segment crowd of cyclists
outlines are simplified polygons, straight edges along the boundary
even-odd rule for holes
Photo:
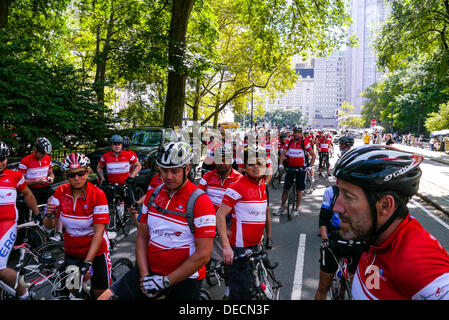
[[[270,201],[268,184],[275,170],[286,171],[280,209],[272,215],[284,214],[288,191],[294,184],[298,197],[294,214],[298,216],[305,184],[305,169],[314,177],[313,168],[318,155],[318,176],[330,168],[329,159],[334,150],[334,140],[328,132],[306,130],[294,125],[292,133],[282,132],[275,140],[269,132],[256,133],[250,138],[246,136],[242,145],[211,138],[207,144],[207,153],[202,166],[202,177],[197,185],[188,179],[194,155],[192,146],[186,142],[169,142],[159,148],[156,161],[158,172],[152,179],[144,196],[135,200],[132,185],[141,168],[137,155],[128,149],[130,139],[116,135],[110,138],[111,150],[103,155],[96,169],[99,180],[97,185],[87,181],[91,171],[90,160],[82,153],[71,153],[63,160],[63,170],[68,182],[57,187],[53,194],[50,187],[54,180],[50,155],[52,148],[50,141],[44,137],[36,138],[33,152],[21,160],[18,171],[6,169],[10,148],[0,141],[0,280],[16,288],[17,299],[33,299],[27,289],[15,284],[16,271],[6,266],[17,232],[18,211],[16,207],[17,191],[21,192],[36,221],[49,231],[64,232],[65,263],[78,266],[91,282],[94,299],[141,300],[160,298],[179,300],[198,300],[207,265],[214,252],[225,264],[225,299],[242,300],[252,299],[253,278],[247,264],[233,260],[249,249],[255,251],[272,248]],[[340,150],[339,158],[332,171],[338,182],[325,190],[318,223],[321,238],[319,283],[314,299],[326,299],[336,268],[333,256],[349,258],[353,299],[449,299],[449,256],[442,246],[409,214],[407,203],[417,192],[421,175],[420,164],[424,158],[382,145],[364,145],[354,148],[354,139],[344,134],[337,142]],[[106,230],[110,217],[110,195],[104,186],[110,184],[127,185],[130,191],[124,197],[126,208],[135,218],[137,233],[135,245],[135,267],[113,283],[111,275],[110,235]],[[46,217],[41,215],[37,204],[46,204]],[[278,168],[272,165],[275,156],[280,160]],[[380,282],[372,281],[373,276],[379,277]]]

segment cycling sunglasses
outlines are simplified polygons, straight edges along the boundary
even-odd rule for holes
[[[6,157],[0,157],[0,162],[2,162],[6,160],[8,158]]]
[[[247,165],[250,167],[252,167],[256,166],[256,165],[260,167],[262,166],[266,166],[266,164],[267,163],[258,161],[255,163],[251,163],[253,164],[248,163]]]
[[[75,172],[71,172],[67,173],[67,177],[70,178],[75,178],[75,176],[82,177],[88,172],[87,168],[86,170]]]

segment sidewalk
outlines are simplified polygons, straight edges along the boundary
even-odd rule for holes
[[[423,163],[421,167],[423,171],[423,175],[420,182],[419,190],[417,195],[421,198],[449,216],[449,155],[441,151],[432,151],[415,147],[394,143],[392,146],[398,149],[424,156],[425,160],[429,160],[437,162],[436,164]]]
[[[426,159],[439,162],[444,164],[448,164],[449,166],[449,155],[445,153],[442,151],[431,151],[429,150],[411,146],[409,146],[397,143],[394,143],[392,146],[396,148],[404,151],[413,153],[423,155]]]

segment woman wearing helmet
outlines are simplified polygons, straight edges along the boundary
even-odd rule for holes
[[[340,235],[344,240],[357,239],[366,241],[369,246],[360,259],[352,287],[352,299],[449,299],[449,295],[443,295],[439,289],[449,287],[449,256],[440,244],[409,213],[407,206],[409,199],[417,193],[421,174],[420,164],[423,160],[422,156],[406,153],[392,147],[376,145],[377,146],[361,146],[350,151],[340,158],[335,167],[334,174],[337,178],[340,193],[335,203],[333,210],[339,214],[340,221]]]
[[[69,182],[58,187],[48,203],[47,208],[48,213],[55,213],[54,219],[45,222],[47,228],[52,228],[59,219],[65,228],[64,245],[66,254],[64,262],[68,265],[76,265],[81,268],[81,272],[85,272],[87,277],[91,279],[94,296],[97,297],[111,285],[111,262],[109,248],[109,240],[105,231],[109,220],[109,211],[106,196],[102,190],[88,181],[88,176],[92,171],[90,167],[90,160],[83,153],[73,153],[66,156],[63,165],[64,173]]]

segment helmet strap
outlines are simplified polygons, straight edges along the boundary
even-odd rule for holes
[[[368,200],[369,206],[370,204],[371,213],[373,220],[373,224],[368,242],[368,247],[373,244],[382,233],[385,232],[398,217],[399,215],[406,207],[404,202],[401,202],[393,213],[387,221],[377,230],[378,223],[377,219],[377,215],[376,200],[373,192],[365,191],[365,194]]]

